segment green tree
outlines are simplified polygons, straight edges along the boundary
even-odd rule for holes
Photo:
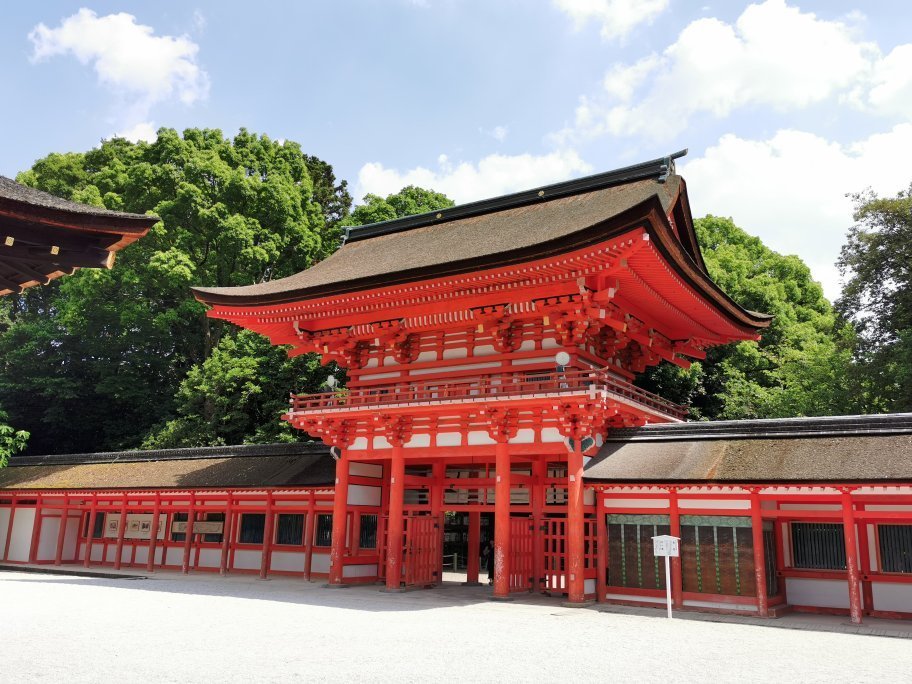
[[[454,202],[444,194],[414,186],[407,186],[397,193],[389,195],[385,198],[372,194],[367,194],[364,198],[364,204],[356,207],[349,218],[341,223],[347,226],[365,225],[433,211],[454,206]]]
[[[870,191],[854,195],[855,204],[854,225],[850,230],[837,265],[846,283],[837,305],[838,310],[856,326],[860,340],[856,356],[858,364],[858,385],[863,393],[866,406],[873,411],[912,411],[912,185],[909,190],[890,198],[882,198]]]
[[[798,257],[777,254],[736,226],[731,219],[708,216],[694,222],[710,276],[738,303],[751,310],[772,314],[774,318],[769,328],[763,331],[759,342],[741,342],[711,349],[705,362],[695,363],[688,371],[666,364],[652,369],[639,380],[639,384],[682,404],[691,406],[691,418],[726,419],[829,415],[857,410],[856,395],[851,372],[851,358],[856,338],[851,327],[840,320],[807,267]]]
[[[145,238],[124,249],[112,271],[83,270],[48,287],[30,289],[13,301],[10,323],[0,333],[0,404],[7,406],[14,423],[32,432],[31,450],[41,452],[137,447],[150,432],[161,432],[177,414],[180,387],[192,369],[198,369],[236,328],[206,318],[204,306],[193,300],[188,287],[244,285],[289,275],[304,269],[333,250],[339,239],[336,225],[347,216],[350,200],[344,183],[337,184],[329,164],[303,154],[295,142],[280,143],[242,130],[231,140],[217,130],[191,129],[180,135],[172,129],[160,129],[156,142],[134,144],[122,139],[107,140],[98,148],[82,154],[50,155],[19,176],[21,182],[63,196],[126,211],[157,213],[162,219]],[[254,416],[265,416],[265,409],[252,394],[246,404]],[[251,353],[263,351],[247,345],[242,348]],[[244,434],[256,435],[259,425]]]

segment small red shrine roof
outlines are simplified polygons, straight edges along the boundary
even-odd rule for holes
[[[688,283],[739,325],[754,328],[768,326],[769,316],[744,310],[719,289],[707,275],[692,223],[684,179],[675,174],[673,160],[684,152],[618,170],[419,215],[348,229],[344,245],[328,258],[293,276],[247,286],[193,289],[198,300],[213,306],[244,307],[261,306],[313,299],[473,272],[557,256],[591,245],[596,245],[642,226],[672,266]]]
[[[0,294],[17,292],[26,287],[47,282],[61,275],[72,273],[76,268],[111,268],[115,252],[143,236],[160,219],[155,216],[113,211],[74,202],[20,184],[0,175]]]

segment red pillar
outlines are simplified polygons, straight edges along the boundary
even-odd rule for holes
[[[480,512],[473,511],[468,514],[469,520],[468,536],[467,575],[467,580],[464,584],[468,586],[475,586],[479,585],[480,553]]]
[[[865,613],[869,614],[874,608],[872,583],[870,579],[871,568],[868,523],[863,521],[858,532],[859,560],[863,605],[863,609]],[[858,504],[859,510],[865,510],[865,504]]]
[[[574,446],[568,455],[568,478],[567,523],[566,531],[568,604],[585,604],[584,551],[584,517],[582,475],[583,477],[583,458],[581,439],[577,437],[572,440]]]
[[[679,609],[683,607],[683,578],[681,558],[679,557],[671,557],[672,604],[674,608]],[[681,535],[680,513],[678,503],[678,493],[676,489],[669,490],[669,519],[670,527],[669,534],[680,539]]]
[[[220,576],[225,576],[228,572],[228,565],[229,551],[233,534],[233,520],[234,516],[233,505],[233,492],[229,492],[227,500],[223,526],[222,541],[219,570]]]
[[[7,527],[7,534],[3,552],[3,561],[8,560],[9,551],[16,509],[17,503],[17,498],[13,495],[10,511],[10,515]]]
[[[62,564],[62,555],[65,538],[69,510],[68,505],[69,500],[66,494],[64,496],[64,504],[61,513],[54,564],[58,566]]]
[[[308,509],[305,520],[305,556],[304,579],[310,582],[311,576],[313,549],[314,523],[316,512],[316,506],[315,493],[312,489],[309,493],[308,505]]]
[[[542,588],[542,582],[544,575],[544,546],[542,538],[542,527],[544,519],[544,512],[548,459],[543,456],[533,461],[532,470],[533,477],[532,500],[533,524],[533,574],[534,580],[533,589],[539,592]]]
[[[405,478],[404,449],[400,441],[393,444],[390,468],[390,481],[389,516],[387,539],[387,554],[386,591],[398,591],[400,586],[402,571],[403,537],[404,480]]]
[[[753,489],[750,493],[751,516],[753,547],[753,553],[757,606],[758,614],[762,617],[768,617],[768,605],[767,584],[765,560],[762,513],[760,505],[759,490]]]
[[[191,496],[191,502],[187,517],[187,525],[185,535],[182,564],[182,574],[189,574],[191,549],[193,538],[193,529],[196,516],[196,505],[195,492]]]
[[[336,473],[333,504],[332,533],[329,578],[329,585],[336,586],[343,584],[343,575],[346,543],[349,475],[350,469],[350,464],[347,454],[343,453],[336,462]]]
[[[120,511],[120,516],[118,528],[118,533],[114,565],[114,570],[120,570],[122,563],[122,553],[127,523],[127,497],[126,493],[122,493],[122,503]]]
[[[42,495],[39,494],[36,502],[35,513],[28,557],[28,563],[35,563],[37,559],[37,548],[40,537],[42,522],[42,504],[43,502]]]
[[[511,468],[509,446],[506,440],[502,439],[495,444],[495,509],[494,552],[495,556],[494,569],[494,598],[499,599],[509,598],[510,548],[510,505],[511,483]]]
[[[442,580],[443,574],[443,543],[442,536],[444,528],[443,511],[443,503],[444,483],[446,468],[445,461],[439,460],[432,464],[432,476],[433,482],[430,494],[431,513],[440,526],[441,539],[438,545],[439,554],[438,559],[438,573],[437,577]]]
[[[259,579],[263,580],[267,579],[271,561],[271,557],[275,514],[273,508],[273,496],[271,492],[267,494],[267,505],[264,526],[264,532]],[[335,548],[335,520],[334,518],[333,537],[333,548]]]
[[[599,490],[596,494],[597,558],[597,564],[596,601],[602,602],[607,592],[606,580],[608,561],[608,540],[607,525],[604,502],[605,494]]]
[[[844,491],[842,495],[843,518],[849,600],[851,621],[856,624],[862,624],[862,610],[858,555],[856,543],[856,530],[853,504],[850,491]]]
[[[97,496],[93,494],[88,523],[88,527],[85,544],[84,559],[84,567],[90,567],[95,522],[97,514]]]
[[[147,567],[147,572],[154,572],[155,556],[160,521],[161,507],[161,497],[159,492],[155,492],[152,517],[150,528],[150,537],[148,550]]]

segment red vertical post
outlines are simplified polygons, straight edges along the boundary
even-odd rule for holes
[[[347,453],[343,452],[336,462],[336,473],[333,503],[332,534],[330,558],[329,585],[336,586],[343,584],[347,528],[348,494],[350,471],[350,462]]]
[[[573,441],[573,447],[568,456],[567,536],[567,580],[569,604],[585,604],[584,549],[584,517],[582,476],[584,463],[582,450],[581,437],[577,436]]]
[[[768,603],[766,569],[764,547],[763,522],[758,489],[750,489],[751,520],[753,547],[753,555],[756,591],[757,610],[760,617],[768,617]]]
[[[856,624],[862,624],[862,610],[856,529],[853,504],[850,490],[845,490],[842,494],[843,519],[846,557],[846,563],[851,621]]]
[[[544,575],[544,546],[541,530],[544,518],[545,492],[545,481],[547,477],[547,457],[539,457],[533,461],[532,468],[533,479],[532,500],[533,528],[533,574],[534,580],[533,589],[537,591],[542,589],[542,582]]]
[[[405,477],[404,450],[401,442],[393,442],[390,470],[390,482],[389,515],[387,539],[387,554],[386,587],[387,591],[398,591],[401,583],[403,546],[403,537],[404,481]]]
[[[7,527],[7,534],[3,552],[3,561],[8,559],[10,544],[12,536],[13,526],[17,503],[17,498],[13,495],[10,511],[10,515]]]
[[[196,496],[194,491],[191,495],[190,505],[187,515],[187,524],[185,534],[182,563],[182,574],[188,574],[190,567],[190,557],[193,538],[193,529],[196,516]]]
[[[683,607],[683,578],[681,558],[679,557],[671,557],[672,604],[674,608],[678,609]],[[681,535],[680,513],[678,503],[678,493],[676,489],[669,489],[669,534],[680,539]]]
[[[69,499],[67,494],[64,494],[64,503],[61,512],[60,523],[58,531],[57,545],[56,546],[54,563],[57,567],[62,564],[62,554],[65,541],[66,530],[68,519],[69,509],[68,505]]]
[[[120,510],[120,516],[118,528],[118,532],[114,565],[114,570],[120,570],[122,563],[122,552],[127,524],[127,495],[124,491],[122,494],[122,502]]]
[[[91,559],[91,554],[93,542],[95,521],[97,514],[97,494],[93,493],[88,522],[88,527],[85,544],[84,559],[84,567],[90,567]]]
[[[35,514],[30,543],[28,558],[28,563],[35,563],[37,558],[37,548],[40,538],[42,523],[42,509],[43,499],[41,494],[39,493],[36,500]]]
[[[267,504],[264,527],[264,534],[262,547],[261,564],[259,579],[263,580],[267,579],[271,561],[272,544],[273,540],[275,515],[273,503],[273,495],[271,491],[267,495]],[[335,534],[335,524],[333,531]]]
[[[233,521],[234,517],[233,502],[233,492],[229,491],[227,494],[226,508],[224,516],[221,551],[220,555],[219,572],[220,576],[225,576],[228,571],[228,567],[229,551],[233,535]]]
[[[443,565],[443,531],[445,526],[443,519],[443,504],[444,482],[446,470],[446,465],[444,461],[438,460],[432,464],[432,476],[433,482],[430,499],[432,517],[439,523],[441,539],[437,547],[439,552],[437,560],[437,578],[442,579]]]
[[[469,525],[468,532],[467,580],[464,584],[468,586],[475,586],[479,585],[480,558],[480,526],[481,516],[479,511],[473,511],[468,514]]]
[[[506,437],[500,437],[497,442],[495,448],[495,509],[494,542],[494,599],[509,599],[510,556],[511,542],[510,512],[511,484],[511,466],[509,448]]]
[[[607,592],[606,580],[608,561],[608,534],[604,503],[605,495],[603,491],[599,490],[596,494],[597,564],[597,581],[596,600],[602,602]]]
[[[870,579],[871,568],[870,549],[869,531],[867,522],[863,521],[858,532],[859,560],[861,579],[861,584],[863,603],[863,609],[865,613],[870,614],[874,607],[872,583]],[[864,504],[859,504],[859,510],[865,510]]]
[[[159,527],[160,523],[161,496],[159,492],[156,492],[153,507],[152,519],[150,526],[150,537],[148,550],[147,567],[147,572],[153,572]]]
[[[312,489],[309,494],[308,507],[305,522],[305,559],[304,576],[305,580],[310,581],[311,576],[313,548],[314,524],[316,512],[316,498],[315,493]]]

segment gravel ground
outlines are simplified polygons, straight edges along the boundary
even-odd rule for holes
[[[0,572],[0,611],[4,628],[0,643],[0,682],[147,682],[410,681],[451,680],[470,682],[505,681],[683,681],[898,682],[912,679],[912,644],[905,639],[680,620],[563,608],[557,601],[538,597],[506,603],[488,602],[489,588],[450,587],[392,595],[379,592],[375,586],[332,590],[294,580],[275,579],[264,582],[245,577],[157,575],[147,579],[107,579]]]

